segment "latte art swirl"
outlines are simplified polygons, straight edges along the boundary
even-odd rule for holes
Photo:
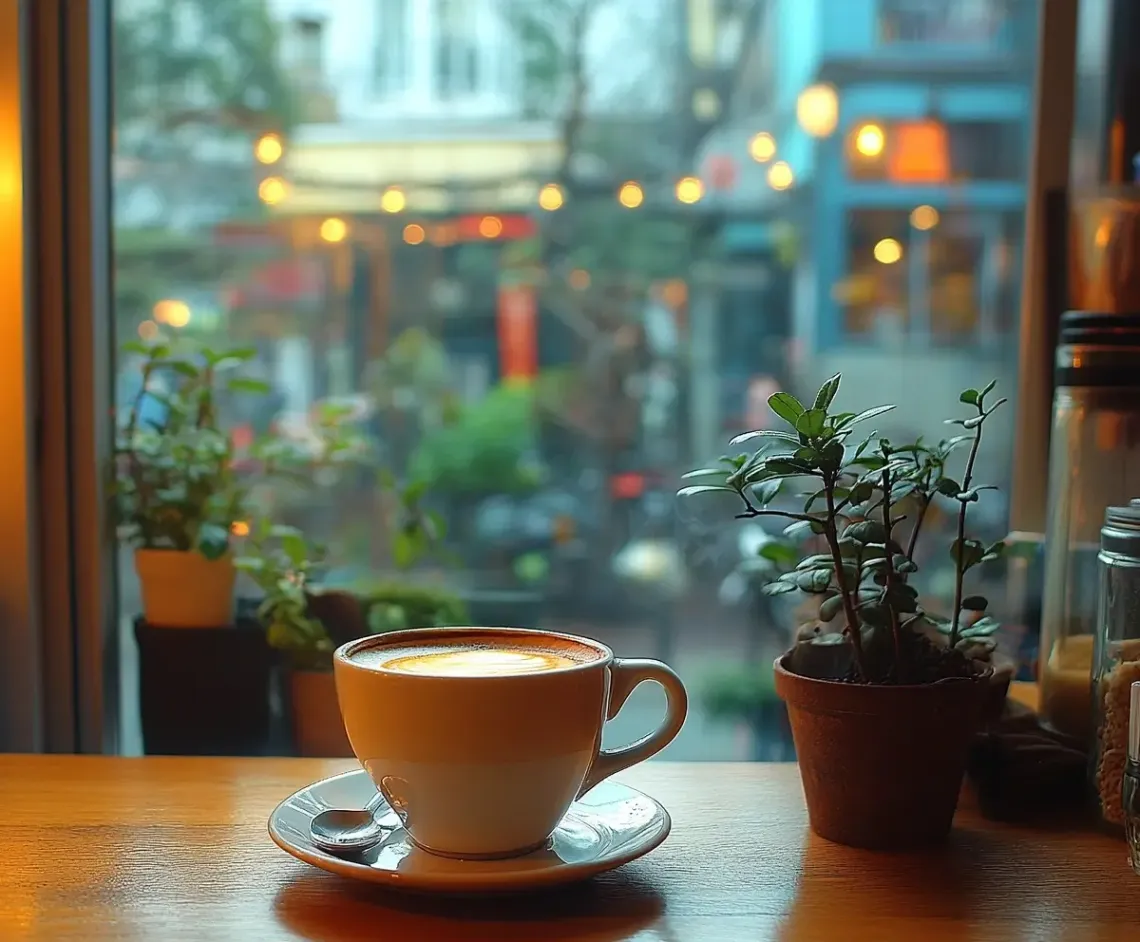
[[[497,648],[462,648],[453,650],[414,654],[402,654],[380,663],[383,668],[404,673],[440,676],[497,676],[541,672],[573,666],[577,662],[568,657],[549,651]]]

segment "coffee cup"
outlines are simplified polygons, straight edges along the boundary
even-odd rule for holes
[[[616,658],[608,647],[593,640],[538,630],[506,628],[433,628],[391,632],[346,643],[334,653],[335,682],[344,725],[355,755],[404,824],[408,837],[421,849],[450,858],[485,859],[522,855],[543,846],[571,805],[600,781],[659,752],[674,739],[686,719],[687,697],[682,681],[668,666],[654,660]],[[617,714],[634,688],[644,681],[659,682],[667,694],[666,716],[657,729],[631,745],[610,751],[601,748],[603,725]]]

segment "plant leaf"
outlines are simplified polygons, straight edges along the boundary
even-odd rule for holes
[[[984,596],[978,595],[970,596],[962,600],[961,607],[967,610],[984,612],[988,606],[988,601]]]
[[[785,478],[772,478],[753,485],[752,490],[761,506],[766,506],[777,496]]]
[[[853,425],[893,410],[895,409],[895,405],[884,405],[866,410],[858,414],[846,424]]]
[[[802,404],[791,394],[784,392],[778,392],[769,397],[768,401],[771,411],[794,427],[805,410]]]
[[[961,489],[959,483],[949,477],[943,477],[937,483],[936,488],[937,492],[949,497],[957,497]]]
[[[739,435],[733,438],[729,443],[731,445],[737,445],[758,438],[772,438],[792,443],[799,446],[800,442],[799,437],[791,433],[781,430],[762,429],[750,431]]]
[[[796,591],[798,587],[794,583],[777,581],[765,584],[760,591],[765,595],[774,596]]]
[[[967,570],[980,563],[985,553],[985,549],[982,543],[975,539],[966,539],[960,544],[957,539],[951,544],[950,554],[955,563],[961,566],[963,571]]]
[[[683,498],[705,493],[718,492],[722,492],[735,493],[735,489],[725,485],[698,485],[681,488],[676,495]]]
[[[841,374],[836,374],[822,384],[818,392],[814,404],[814,409],[825,411],[829,407],[837,392],[840,384]]]
[[[973,405],[977,405],[979,398],[979,392],[975,389],[971,388],[965,390],[960,394],[959,401],[966,404]]]
[[[228,389],[235,392],[254,394],[268,394],[271,390],[271,386],[265,381],[249,377],[235,377],[228,380],[227,385]]]
[[[820,436],[827,418],[827,412],[822,409],[813,409],[803,412],[797,419],[795,424],[797,432],[810,438],[815,438]]]
[[[821,621],[828,622],[832,621],[843,609],[843,599],[841,595],[836,595],[825,599],[820,604],[818,616]]]
[[[681,480],[690,480],[709,477],[719,477],[723,478],[727,477],[728,473],[724,468],[705,468],[689,471],[682,475]],[[395,480],[393,476],[386,485],[390,487],[395,485]]]

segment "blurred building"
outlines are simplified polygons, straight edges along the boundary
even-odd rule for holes
[[[544,352],[567,347],[554,319],[548,336],[539,337],[533,280],[539,264],[534,244],[540,228],[570,196],[565,191],[569,110],[575,95],[574,57],[588,80],[583,106],[594,122],[607,119],[630,132],[629,112],[659,114],[672,107],[663,45],[653,37],[673,30],[676,0],[619,0],[596,6],[582,36],[575,38],[565,21],[567,5],[536,0],[269,0],[282,32],[283,57],[298,83],[302,121],[291,133],[281,162],[266,173],[280,174],[286,186],[272,208],[276,218],[292,221],[295,248],[324,258],[338,303],[328,341],[353,363],[332,373],[351,384],[403,326],[414,323],[443,337],[459,375],[459,385],[476,395],[497,378],[534,368]],[[614,199],[606,164],[587,144],[575,148],[572,171],[576,180],[595,181]]]
[[[834,372],[843,372],[848,402],[864,402],[863,388],[873,388],[877,399],[900,404],[888,430],[894,434],[939,433],[934,419],[954,409],[958,390],[997,378],[1007,392],[1014,387],[1023,218],[1038,3],[1025,0],[760,0],[722,123],[700,143],[701,176],[714,180],[708,208],[719,215],[718,306],[706,333],[731,388],[714,425],[739,428],[749,388],[772,377],[807,391]],[[999,430],[989,441],[997,450],[1007,447]]]

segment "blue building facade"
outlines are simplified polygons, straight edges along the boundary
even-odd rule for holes
[[[776,139],[775,159],[787,162],[795,184],[777,193],[766,183],[764,165],[744,168],[722,231],[721,248],[727,258],[774,258],[778,233],[794,227],[797,257],[787,277],[795,283],[793,312],[786,329],[805,356],[856,345],[914,349],[965,348],[1000,355],[1014,342],[1036,39],[1037,4],[1029,0],[769,0],[750,57],[764,68],[743,70],[734,95],[734,114],[706,144],[705,153],[745,152],[749,134],[765,130]],[[805,130],[796,105],[805,89],[822,86],[836,107],[832,122],[815,107],[816,136]],[[757,74],[764,74],[767,88],[757,89]]]

